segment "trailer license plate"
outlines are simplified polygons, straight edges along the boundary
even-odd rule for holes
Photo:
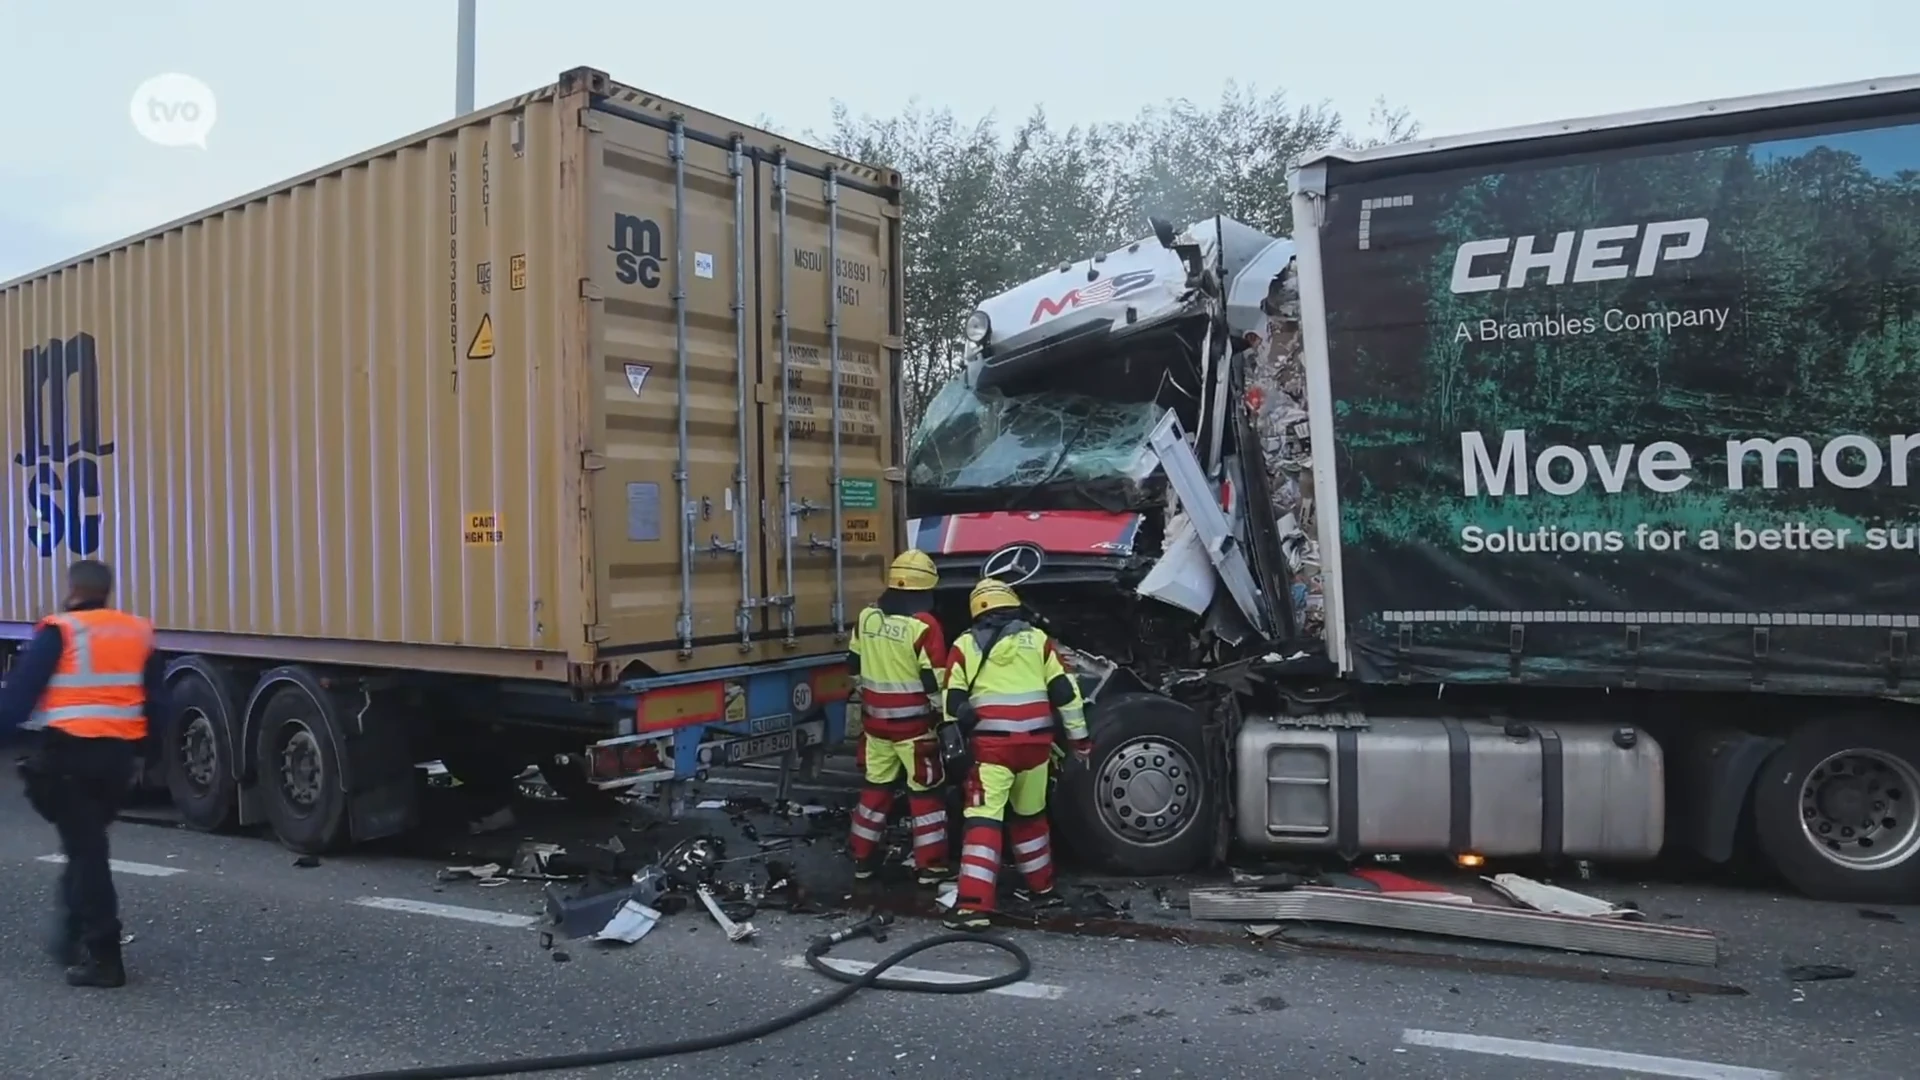
[[[791,729],[767,735],[730,741],[723,746],[725,763],[734,764],[789,752],[794,748],[796,733]]]

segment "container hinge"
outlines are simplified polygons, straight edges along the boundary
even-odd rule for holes
[[[604,301],[604,292],[590,279],[580,279],[579,286],[579,298],[589,301]]]
[[[1624,627],[1624,645],[1626,656],[1623,686],[1628,689],[1637,688],[1637,678],[1641,660],[1642,627],[1636,624]]]
[[[579,111],[578,118],[579,126],[587,131],[595,133],[601,133],[605,130],[600,116],[593,108],[583,108]]]
[[[906,472],[904,468],[900,466],[890,466],[883,470],[883,475],[886,480],[891,483],[904,483],[906,480]]]
[[[1886,685],[1889,690],[1897,689],[1904,675],[1904,666],[1909,655],[1907,630],[1902,629],[1894,629],[1889,632],[1888,645],[1888,658],[1886,678]]]
[[[590,643],[599,643],[609,640],[611,636],[611,629],[604,624],[590,624],[585,627],[585,639]]]
[[[1752,669],[1750,679],[1752,690],[1762,690],[1766,683],[1766,673],[1765,668],[1770,646],[1770,628],[1763,626],[1752,627]]]
[[[898,352],[904,350],[904,339],[899,335],[893,335],[889,334],[882,338],[882,347],[887,350]]]
[[[1525,624],[1515,623],[1509,626],[1509,666],[1508,677],[1510,682],[1517,683],[1521,681],[1521,665],[1525,644]]]
[[[592,451],[582,451],[580,457],[580,466],[583,471],[591,472],[604,469],[606,465],[606,459],[602,454]]]
[[[892,203],[882,203],[880,210],[881,216],[891,219],[899,219],[903,215],[900,207]]]
[[[1406,659],[1413,647],[1414,627],[1408,623],[1402,623],[1397,628],[1395,644],[1396,667],[1398,671],[1398,681],[1411,683],[1412,675]]]

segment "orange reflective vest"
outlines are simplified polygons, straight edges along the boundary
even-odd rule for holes
[[[147,619],[105,608],[64,613],[47,617],[39,627],[58,626],[65,642],[61,660],[25,726],[34,729],[54,729],[76,737],[140,740],[147,734],[145,671],[152,650],[153,630]]]

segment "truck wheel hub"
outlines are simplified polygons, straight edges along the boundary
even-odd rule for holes
[[[304,725],[296,723],[286,737],[281,754],[281,781],[283,791],[293,804],[303,809],[310,808],[319,801],[322,777],[321,754],[313,732]]]
[[[1835,863],[1856,870],[1883,870],[1906,862],[1920,847],[1920,814],[1916,814],[1915,797],[1920,790],[1920,770],[1897,756],[1873,750],[1852,750],[1835,753],[1809,772],[1801,787],[1800,800],[1803,833],[1814,848]]]
[[[217,753],[214,743],[214,729],[210,718],[199,709],[189,709],[185,715],[180,737],[182,766],[185,777],[196,792],[203,793],[212,788],[217,770]]]
[[[1144,844],[1163,843],[1181,833],[1189,820],[1200,777],[1192,760],[1182,748],[1166,740],[1146,736],[1129,741],[1106,756],[1097,781],[1097,800],[1101,819],[1108,828],[1131,842]]]

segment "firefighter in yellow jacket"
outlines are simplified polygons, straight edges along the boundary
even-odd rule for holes
[[[945,802],[939,791],[946,777],[934,731],[941,717],[942,676],[948,653],[945,635],[931,608],[938,577],[933,561],[923,552],[910,549],[896,558],[889,569],[888,586],[876,603],[862,610],[856,619],[848,658],[857,689],[865,734],[859,749],[867,784],[851,815],[850,844],[857,880],[872,877],[882,856],[881,843],[894,799],[893,786],[905,773],[915,868],[921,885],[932,885],[950,877],[948,823]]]
[[[965,818],[956,909],[946,922],[949,929],[984,929],[997,905],[997,877],[1003,858],[1003,830],[1012,847],[1012,860],[1033,899],[1046,902],[1053,894],[1054,875],[1047,815],[1047,795],[1056,721],[1064,728],[1072,753],[1085,762],[1092,748],[1078,684],[1065,669],[1049,635],[1024,620],[1019,599],[1010,586],[991,578],[980,581],[970,594],[971,628],[956,641],[947,675],[945,713],[969,737],[973,767],[965,786]]]

